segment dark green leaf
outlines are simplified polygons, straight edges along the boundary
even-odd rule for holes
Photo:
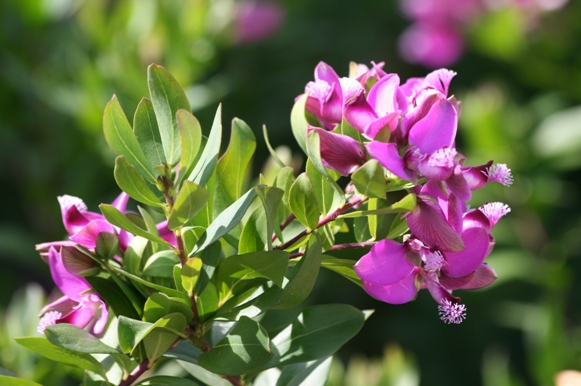
[[[320,212],[317,200],[312,183],[306,173],[301,173],[291,186],[289,193],[289,204],[292,211],[295,216],[303,225],[312,230],[316,229],[318,225]]]
[[[99,295],[106,304],[111,307],[114,312],[117,316],[125,316],[137,319],[141,317],[142,309],[145,299],[141,298],[139,294],[133,293],[130,298],[126,293],[133,290],[126,287],[124,291],[111,276],[107,279],[100,277],[86,277],[87,280],[91,286]],[[125,287],[130,286],[125,283]]]
[[[305,253],[295,266],[289,269],[288,277],[290,281],[284,288],[284,292],[276,308],[287,308],[297,305],[305,299],[309,294],[314,286],[319,272],[322,255],[322,242],[320,237],[316,232],[310,235]]]
[[[153,106],[157,120],[161,141],[163,145],[163,150],[168,164],[172,167],[176,165],[180,159],[181,145],[179,131],[176,119],[176,114],[179,109],[190,110],[190,105],[182,88],[172,75],[164,68],[158,65],[153,64],[148,67],[148,85]]]
[[[75,325],[66,323],[61,323],[49,326],[45,330],[45,335],[48,340],[55,345],[78,353],[97,354],[118,354],[118,351],[104,343],[93,335]]]
[[[143,317],[144,321],[153,323],[165,316],[172,313],[182,313],[188,323],[193,317],[192,305],[191,302],[182,298],[174,297],[170,297],[162,293],[157,292],[152,294],[145,303]]]
[[[269,338],[265,329],[258,323],[249,318],[243,316],[235,325],[225,338],[223,339],[209,351],[202,354],[198,360],[199,364],[208,370],[218,374],[229,375],[238,375],[254,371],[255,369],[269,361],[272,357],[269,347]]]
[[[214,172],[216,167],[220,148],[222,131],[221,118],[221,104],[217,110],[209,136],[203,151],[194,169],[188,178],[188,180],[192,181],[201,186],[205,186]]]
[[[133,120],[133,129],[138,142],[145,156],[149,163],[150,167],[155,167],[167,163],[160,134],[160,132],[152,102],[146,98],[142,98],[136,109]]]
[[[164,316],[155,323],[150,331],[143,337],[143,345],[149,361],[153,361],[160,357],[180,338],[186,338],[184,333],[187,323],[185,316],[181,313],[174,313]]]
[[[276,223],[276,219],[278,211],[278,208],[282,200],[284,193],[282,189],[274,187],[258,186],[256,189],[263,205],[266,217],[266,227],[264,237],[265,237],[268,250],[272,250],[272,234],[276,231],[279,237],[283,237],[280,233],[280,227]]]
[[[181,297],[187,300],[187,295],[177,290],[147,281],[135,275],[131,274],[124,270],[118,267],[112,266],[112,270],[130,279],[131,281],[156,290],[165,294],[171,297]]]
[[[358,260],[331,258],[333,257],[324,256],[321,262],[321,266],[337,273],[363,288],[361,280],[358,276],[353,269],[353,266]]]
[[[177,362],[190,374],[194,377],[202,382],[207,385],[216,386],[232,386],[232,383],[216,374],[205,369],[199,365],[178,360]]]
[[[80,353],[56,346],[43,337],[24,337],[20,338],[15,338],[16,342],[28,349],[49,359],[98,374],[105,377],[105,371],[99,362],[89,354],[85,353]]]
[[[125,156],[128,162],[132,165],[145,177],[153,184],[156,180],[156,174],[158,173],[151,169],[130,125],[115,95],[108,104],[105,109],[103,121],[103,126],[105,138],[109,146],[116,154]]]
[[[17,378],[9,376],[0,375],[0,384],[7,386],[44,386],[40,384],[39,384],[35,382],[24,379]]]
[[[194,217],[194,215],[204,207],[209,198],[209,194],[206,189],[190,181],[185,181],[181,188],[177,197],[172,211],[168,220],[168,226],[170,230],[175,230],[183,226]]]
[[[187,379],[182,377],[164,376],[153,376],[155,377],[148,378],[135,385],[140,386],[199,386],[199,384]]]
[[[409,229],[407,222],[404,217],[396,216],[392,222],[391,225],[387,238],[391,239],[395,239],[405,234]]]
[[[189,111],[183,110],[178,110],[176,116],[181,142],[181,155],[179,175],[177,186],[180,187],[182,182],[190,175],[197,161],[201,155],[200,148],[203,143],[201,126],[199,122]]]
[[[119,187],[135,200],[148,205],[162,207],[163,204],[153,191],[150,188],[148,184],[134,166],[133,166],[126,160],[124,156],[118,156],[115,161],[114,177]]]
[[[145,336],[153,327],[153,323],[151,323],[120,316],[118,319],[118,335],[119,345],[122,351],[128,354],[132,352],[133,350]]]
[[[380,165],[378,161],[372,159],[367,162],[351,175],[352,182],[360,193],[368,197],[379,198],[385,198],[386,192],[386,181],[384,168]]]
[[[407,212],[411,211],[415,208],[416,204],[416,197],[412,192],[399,201],[389,206],[380,208],[375,210],[364,210],[352,212],[338,216],[341,218],[355,218],[363,216],[376,215],[386,214]]]

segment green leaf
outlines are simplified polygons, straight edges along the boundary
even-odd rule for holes
[[[387,238],[391,239],[395,239],[405,234],[409,229],[407,222],[404,217],[396,216],[392,222],[391,225]]]
[[[219,265],[216,279],[220,297],[222,303],[230,297],[234,292],[234,288],[243,281],[259,278],[264,278],[270,280],[279,287],[282,287],[285,274],[287,270],[289,253],[282,251],[264,251],[240,255],[230,256]]]
[[[416,198],[415,194],[411,193],[403,198],[399,201],[389,206],[373,210],[364,210],[352,212],[340,215],[338,218],[355,218],[363,216],[378,215],[386,214],[407,212],[411,211],[415,208],[416,204]]]
[[[44,386],[40,384],[39,384],[35,382],[19,378],[17,378],[9,376],[0,375],[0,384],[7,386]]]
[[[287,308],[297,305],[307,297],[313,288],[317,278],[320,267],[322,255],[322,242],[320,237],[316,232],[310,235],[305,253],[293,268],[289,269],[289,282],[284,288],[284,292],[279,302],[277,303],[276,308]]]
[[[198,253],[225,235],[235,226],[240,222],[250,204],[256,196],[257,192],[255,188],[252,188],[235,202],[218,215],[214,221],[208,227],[198,243],[199,244],[190,254],[190,256]]]
[[[118,351],[104,343],[93,335],[75,325],[66,323],[61,323],[49,326],[45,330],[45,335],[48,340],[55,345],[78,353],[97,354],[118,354]]]
[[[297,178],[292,185],[289,192],[289,204],[293,213],[300,222],[309,229],[313,230],[317,228],[319,219],[320,212],[317,200],[312,183],[306,173],[302,173]]]
[[[188,259],[181,269],[181,282],[182,286],[188,293],[191,297],[193,295],[193,291],[199,278],[202,267],[202,259],[197,257],[193,257]]]
[[[187,379],[182,377],[166,376],[155,376],[146,379],[135,385],[140,386],[199,386],[199,384]]]
[[[216,386],[232,386],[232,383],[216,374],[205,369],[199,365],[178,360],[177,363],[181,366],[190,374],[194,377],[202,382],[207,385]]]
[[[243,316],[235,325],[225,338],[223,339],[209,351],[202,354],[198,360],[199,364],[206,369],[218,374],[229,375],[238,375],[252,372],[260,366],[268,362],[272,357],[269,347],[269,339],[268,334],[264,328],[258,323],[249,318]]]
[[[112,270],[128,278],[135,283],[137,283],[150,288],[154,289],[167,295],[171,297],[179,297],[187,299],[187,295],[177,290],[159,285],[143,279],[124,270],[118,267],[112,266]]]
[[[215,318],[217,320],[227,320],[234,321],[240,319],[241,316],[246,316],[252,318],[254,318],[264,313],[274,306],[280,299],[284,291],[282,289],[271,283],[267,283],[261,288],[264,292],[240,304],[228,302],[218,309]]]
[[[279,226],[276,223],[276,218],[279,206],[285,191],[275,187],[259,186],[256,189],[263,205],[266,217],[266,227],[264,235],[268,249],[268,250],[272,250],[272,234],[276,231],[281,238]]]
[[[330,257],[324,255],[320,265],[325,268],[335,272],[346,278],[352,282],[363,288],[361,280],[358,276],[353,269],[353,265],[357,262],[357,260],[347,259],[342,259]]]
[[[305,116],[305,105],[309,95],[305,94],[296,100],[296,101],[291,111],[291,126],[293,134],[298,144],[306,155],[306,147],[307,123]]]
[[[329,304],[312,306],[304,309],[294,322],[272,339],[271,348],[275,355],[264,368],[287,365],[315,360],[325,357],[332,354],[359,332],[365,321],[364,313],[349,305],[343,304]]]
[[[124,255],[124,259],[125,267],[129,273],[136,274],[140,273],[141,267],[141,263],[144,252],[149,242],[148,240],[142,237],[137,236],[132,239],[127,248]]]
[[[127,354],[131,353],[133,350],[145,336],[153,327],[153,323],[133,319],[122,316],[118,317],[118,333],[119,345],[122,351]]]
[[[317,360],[284,366],[275,386],[299,386],[303,385],[314,386],[322,386],[326,385],[332,360],[332,356],[328,356]]]
[[[168,164],[172,167],[179,162],[181,149],[179,131],[176,119],[176,114],[179,109],[190,110],[190,104],[182,88],[172,75],[164,68],[158,65],[153,64],[148,67],[148,85],[153,106],[157,120],[159,131],[164,153]]]
[[[170,297],[162,293],[156,292],[149,297],[145,304],[143,317],[144,321],[153,323],[167,315],[173,313],[179,313],[183,314],[187,322],[191,321],[193,317],[192,303],[182,298],[174,297]]]
[[[213,123],[209,136],[203,151],[194,169],[188,178],[189,181],[192,181],[201,186],[205,186],[214,172],[216,167],[220,148],[222,131],[221,118],[221,105],[219,105]]]
[[[368,197],[377,198],[385,198],[386,192],[386,181],[384,169],[378,161],[372,159],[367,162],[351,175],[352,182],[360,193]]]
[[[106,279],[102,277],[87,277],[86,279],[94,290],[98,293],[101,298],[113,311],[118,316],[126,316],[132,318],[140,318],[144,301],[138,294],[132,294],[130,298],[126,293],[127,291],[131,291],[131,289],[125,288],[125,291],[120,287],[118,283],[114,280],[112,276]],[[129,285],[125,283],[125,286],[128,287]]]
[[[251,214],[243,228],[240,237],[238,247],[238,253],[241,254],[249,253],[255,251],[264,251],[268,243],[267,240],[268,237],[267,232],[266,216],[264,208],[262,206],[256,208]]]
[[[314,191],[316,195],[319,206],[323,215],[325,215],[329,213],[333,207],[334,203],[334,199],[335,191],[332,185],[328,181],[317,169],[309,158],[307,160],[306,171],[313,185]]]
[[[16,342],[22,346],[49,359],[98,374],[106,378],[104,369],[100,363],[94,358],[90,354],[77,352],[56,346],[43,337],[23,337],[19,338],[15,338]]]
[[[164,205],[152,190],[148,184],[134,166],[133,166],[126,160],[124,156],[118,156],[115,161],[114,176],[119,188],[128,194],[135,200],[148,205],[160,207],[163,207]]]
[[[167,246],[173,249],[173,245],[172,245],[158,236],[150,233],[144,229],[136,225],[130,220],[122,213],[118,209],[111,205],[107,204],[101,204],[99,207],[108,222],[137,236],[140,236],[147,239]]]
[[[345,202],[345,195],[343,189],[335,182],[340,176],[339,172],[326,168],[323,164],[320,153],[320,137],[316,131],[311,131],[307,136],[306,142],[307,154],[309,158],[315,167],[333,188],[335,192],[332,208],[336,208],[342,206]]]
[[[103,119],[103,126],[105,138],[109,146],[116,154],[125,156],[126,160],[132,165],[145,177],[151,182],[155,184],[157,171],[151,169],[130,125],[116,97],[114,96],[106,106]]]
[[[200,155],[200,148],[203,142],[201,126],[198,120],[188,111],[181,109],[177,111],[176,117],[181,141],[181,156],[178,183],[175,185],[179,188],[184,180],[190,175]]]
[[[187,222],[193,218],[195,214],[199,212],[206,204],[209,198],[209,194],[206,189],[190,181],[185,181],[180,190],[175,202],[174,207],[168,219],[168,229],[175,230],[184,226]]]
[[[217,170],[217,179],[219,186],[217,192],[224,195],[223,200],[229,205],[238,199],[242,192],[242,185],[250,161],[256,148],[256,141],[253,133],[246,123],[239,119],[234,118],[232,122],[231,136],[227,150],[218,163]]]
[[[283,205],[279,205],[279,213],[277,219],[277,224],[282,224],[288,217],[291,213],[289,202],[289,191],[292,184],[294,180],[294,176],[293,174],[294,170],[290,167],[284,167],[279,171],[275,181],[274,185],[283,191],[284,193],[281,199]]]
[[[133,127],[136,138],[150,166],[154,168],[167,162],[164,152],[159,128],[156,119],[154,108],[151,100],[143,97],[136,109],[133,120]]]

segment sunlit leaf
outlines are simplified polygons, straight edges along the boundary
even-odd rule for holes
[[[164,205],[161,201],[151,189],[148,184],[134,166],[133,166],[126,160],[124,156],[118,156],[115,161],[114,177],[119,187],[131,197],[137,201],[152,206],[162,207]]]
[[[181,154],[179,174],[179,179],[176,185],[180,188],[182,183],[191,173],[197,161],[201,155],[200,149],[203,141],[201,127],[199,121],[187,110],[181,109],[177,111],[176,117],[181,141]]]
[[[151,167],[155,167],[163,164],[167,162],[165,155],[155,112],[151,100],[143,97],[136,109],[133,120],[133,129],[138,142],[143,152]]]
[[[306,227],[312,230],[316,229],[318,225],[320,213],[318,203],[313,186],[307,174],[303,173],[296,178],[289,191],[289,204],[293,213],[300,222]]]
[[[221,116],[221,105],[219,105],[213,122],[212,127],[203,151],[194,169],[188,178],[188,180],[193,182],[201,186],[205,186],[214,172],[217,164],[220,148],[222,131]]]
[[[197,214],[206,204],[209,198],[209,194],[206,189],[190,181],[185,181],[181,188],[177,197],[172,211],[168,220],[168,226],[170,230],[175,230],[183,226]]]

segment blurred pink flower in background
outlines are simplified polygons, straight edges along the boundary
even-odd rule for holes
[[[453,64],[461,57],[464,49],[464,32],[474,22],[490,13],[510,8],[517,9],[522,15],[526,22],[527,29],[533,28],[542,13],[556,10],[564,6],[568,0],[441,0],[437,1],[429,0],[400,0],[400,7],[404,15],[414,22],[401,35],[399,39],[399,51],[404,60],[431,68],[436,68]]]
[[[284,10],[280,4],[272,2],[262,1],[240,1],[237,5],[235,21],[235,35],[238,42],[243,43],[253,43],[264,40],[274,34],[282,24],[285,14]]]

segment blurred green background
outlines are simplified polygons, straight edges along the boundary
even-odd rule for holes
[[[399,73],[402,79],[425,75],[431,70],[403,62],[398,55],[397,38],[411,22],[404,18],[395,0],[353,0],[277,1],[284,14],[278,29],[260,41],[246,42],[235,34],[239,3],[233,0],[120,1],[92,0],[28,0],[0,2],[0,294],[0,373],[21,376],[48,385],[75,384],[75,372],[49,363],[16,346],[12,337],[35,333],[36,315],[52,287],[49,272],[34,250],[35,244],[65,237],[56,196],[66,194],[82,197],[92,211],[118,194],[112,171],[113,160],[101,133],[102,109],[114,93],[130,118],[147,89],[146,66],[153,61],[166,67],[185,86],[195,114],[207,131],[218,103],[223,102],[225,128],[234,115],[246,121],[257,133],[259,155],[255,169],[259,170],[267,154],[260,128],[267,125],[272,146],[294,144],[288,119],[294,99],[312,78],[315,65],[322,60],[333,66],[340,76],[347,76],[349,60],[364,63],[386,61],[385,71]],[[458,72],[450,89],[463,103],[457,147],[473,166],[493,160],[511,166],[516,181],[511,188],[490,185],[473,195],[472,206],[503,200],[513,211],[494,229],[497,245],[488,261],[500,278],[487,289],[460,293],[468,309],[468,319],[460,325],[446,325],[438,320],[436,305],[426,291],[414,302],[396,307],[373,300],[353,284],[328,272],[322,272],[309,303],[345,302],[362,309],[376,309],[359,335],[342,349],[332,368],[329,386],[387,385],[550,385],[558,371],[581,368],[581,119],[581,1],[571,1],[562,9],[542,15],[533,28],[526,28],[516,8],[506,8],[485,14],[463,31],[467,48],[461,60],[449,67]]]

